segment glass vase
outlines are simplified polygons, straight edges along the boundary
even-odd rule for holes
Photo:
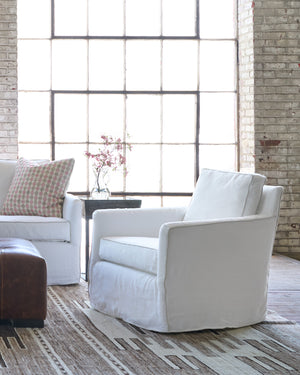
[[[110,191],[108,186],[109,182],[109,174],[110,170],[107,168],[102,168],[98,171],[94,171],[95,177],[95,183],[93,188],[91,192],[91,197],[94,199],[101,199],[105,200],[110,198]]]

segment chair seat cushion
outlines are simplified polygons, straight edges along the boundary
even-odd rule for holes
[[[53,217],[25,216],[18,216],[0,215],[0,224],[1,228],[0,237],[4,237],[21,238],[32,241],[32,240],[51,241],[70,241],[70,223],[66,220],[61,218]]]
[[[256,214],[266,177],[262,175],[253,173],[249,174],[236,172],[212,170],[208,169],[203,169],[199,178],[190,204],[185,215],[184,220],[199,220],[214,219],[228,217],[238,217],[252,215]]]
[[[148,237],[106,237],[101,239],[99,255],[102,260],[132,268],[152,274],[157,274],[157,264],[158,238]]]

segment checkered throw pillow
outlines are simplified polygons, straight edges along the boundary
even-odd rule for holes
[[[62,217],[62,206],[64,197],[74,165],[74,159],[65,159],[41,164],[21,158],[17,162],[15,174],[6,197],[0,214],[5,215],[23,215],[34,216],[57,217]]]

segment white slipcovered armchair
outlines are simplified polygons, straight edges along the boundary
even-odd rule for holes
[[[269,262],[272,252],[276,230],[282,187],[264,186],[265,177],[257,174],[247,174],[209,170],[205,169],[200,176],[190,204],[188,208],[130,209],[124,210],[99,210],[94,213],[92,250],[89,268],[89,294],[92,307],[102,312],[147,329],[162,332],[178,332],[214,328],[237,327],[256,323],[264,320],[266,312]]]

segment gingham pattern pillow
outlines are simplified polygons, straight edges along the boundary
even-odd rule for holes
[[[62,217],[62,208],[63,200],[74,165],[74,159],[65,159],[41,164],[21,158],[17,162],[16,171],[3,205],[1,212],[2,215],[23,215],[34,216],[57,217]]]

